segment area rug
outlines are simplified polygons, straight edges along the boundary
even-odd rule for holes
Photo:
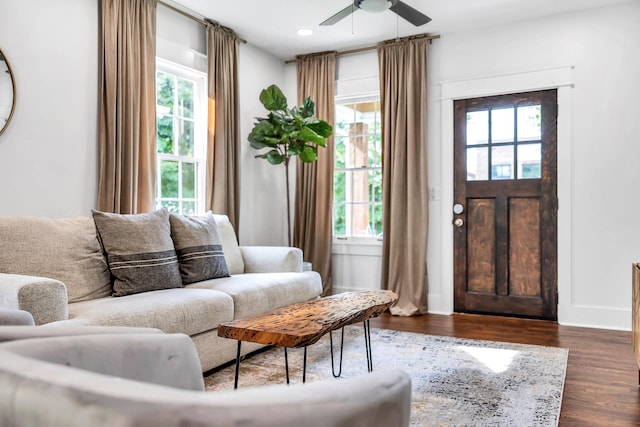
[[[568,349],[444,337],[371,328],[373,369],[399,368],[408,373],[412,380],[412,405],[411,426],[558,426],[568,354]],[[283,348],[273,348],[251,356],[241,362],[239,388],[285,383]],[[341,379],[366,374],[367,366],[363,330],[362,326],[345,327],[343,368]],[[332,377],[328,335],[308,348],[306,381],[339,380]],[[232,390],[235,368],[234,364],[205,377],[206,391]],[[291,383],[301,382],[302,349],[289,349],[289,358]],[[339,331],[333,333],[337,370],[340,336]]]

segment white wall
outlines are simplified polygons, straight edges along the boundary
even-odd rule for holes
[[[0,215],[21,214],[56,216],[87,215],[96,202],[97,170],[97,114],[99,72],[98,65],[98,1],[76,0],[64,0],[64,7],[58,2],[43,0],[16,1],[0,0],[0,44],[13,70],[16,81],[16,109],[12,120],[4,134],[0,138]]]
[[[273,166],[264,159],[256,159],[255,155],[262,152],[251,148],[247,139],[256,117],[264,117],[267,112],[259,101],[260,91],[274,83],[285,91],[284,62],[249,44],[240,46],[239,63],[239,82],[241,143],[241,172],[240,243],[244,245],[287,245],[286,219],[285,178],[284,165]],[[289,103],[295,102],[295,98],[289,98]],[[289,169],[295,169],[295,165],[291,164]],[[290,202],[293,204],[293,195]]]
[[[637,142],[637,119],[640,115],[640,107],[636,101],[640,88],[640,63],[635,45],[640,38],[640,3],[630,2],[614,6],[481,30],[444,34],[429,47],[429,182],[436,200],[430,200],[430,226],[428,259],[430,290],[430,312],[449,312],[452,308],[443,297],[453,282],[447,264],[451,262],[451,253],[442,253],[443,241],[451,236],[448,208],[442,204],[442,194],[453,189],[443,187],[443,177],[447,178],[452,172],[451,164],[442,164],[443,145],[452,142],[443,140],[447,130],[442,128],[441,103],[441,83],[459,81],[573,65],[572,79],[574,84],[564,105],[569,108],[569,147],[558,148],[571,155],[559,160],[559,172],[564,186],[571,189],[567,200],[560,200],[560,216],[571,207],[567,229],[560,230],[561,238],[569,237],[569,241],[559,242],[568,248],[567,264],[559,267],[566,273],[561,276],[559,321],[564,324],[623,329],[630,329],[631,288],[630,283],[631,263],[640,259],[640,223],[634,219],[634,213],[640,211],[640,200],[634,194],[640,179],[640,168],[636,166],[640,155],[640,146]],[[357,266],[351,265],[351,277],[359,277]],[[359,271],[363,275],[369,274],[367,263]]]

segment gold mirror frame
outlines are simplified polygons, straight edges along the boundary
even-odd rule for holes
[[[6,72],[8,73],[11,80],[11,86],[12,90],[11,97],[12,95],[11,104],[11,108],[5,122],[0,129],[0,134],[1,136],[8,126],[15,110],[16,98],[16,90],[15,77],[8,60],[0,48],[0,62],[4,62],[7,68]],[[1,92],[0,96],[4,96]],[[0,120],[2,120],[1,116]]]

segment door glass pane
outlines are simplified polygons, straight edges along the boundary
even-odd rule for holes
[[[538,105],[531,106],[519,107],[517,111],[518,119],[517,118],[518,128],[518,141],[524,141],[541,140],[541,106]]]
[[[475,147],[471,148],[467,148],[467,181],[489,180],[488,169],[488,147]]]
[[[541,144],[526,144],[524,145],[518,145],[518,179],[537,179],[541,178]]]
[[[177,161],[173,161],[163,160],[161,163],[161,198],[179,198],[178,172],[179,168]]]
[[[489,124],[488,126],[489,115],[488,110],[481,111],[467,112],[467,119],[466,129],[467,135],[467,145],[487,144],[489,135]]]
[[[515,128],[514,123],[515,119],[514,112],[514,108],[506,108],[504,109],[496,109],[491,111],[491,133],[492,143],[514,142],[514,138]]]
[[[191,163],[182,163],[182,198],[195,198],[196,178],[196,169],[195,164]]]
[[[508,145],[506,146],[492,147],[492,180],[513,179],[514,177],[514,149],[513,145]]]

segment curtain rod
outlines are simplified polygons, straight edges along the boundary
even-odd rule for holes
[[[351,50],[339,51],[336,54],[336,56],[339,56],[351,54],[377,49],[378,44],[375,45],[352,49]],[[440,35],[426,35],[425,38],[431,42],[431,40],[438,39],[440,38]],[[289,60],[285,60],[285,64],[295,63],[298,59],[291,59]],[[390,40],[400,40],[400,38],[395,39]],[[411,37],[417,37],[415,36],[408,36]]]
[[[165,1],[158,0],[158,3],[172,10],[173,11],[186,17],[205,26],[212,24],[219,24],[217,21],[208,19],[203,19],[195,16],[187,12],[169,4],[164,2]],[[241,43],[246,44],[247,41],[235,35],[237,40]]]

